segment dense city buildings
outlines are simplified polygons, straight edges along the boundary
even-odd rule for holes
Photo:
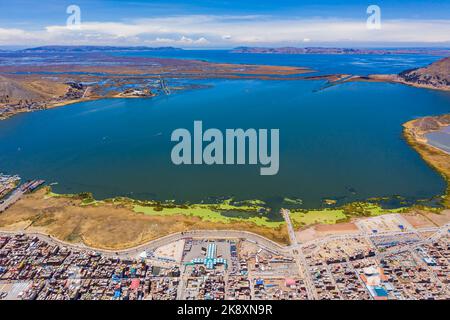
[[[239,238],[193,237],[187,234],[141,251],[134,250],[115,252],[96,250],[61,242],[48,236],[37,234],[0,232],[0,298],[5,299],[48,300],[59,299],[76,300],[80,299],[111,300],[163,300],[176,299],[199,300],[274,300],[335,299],[339,300],[370,299],[380,300],[395,299],[450,299],[450,266],[449,226],[415,228],[403,220],[402,224],[397,223],[403,218],[397,214],[360,220],[360,233],[334,235],[277,249],[251,240]]]

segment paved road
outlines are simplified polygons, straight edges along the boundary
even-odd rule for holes
[[[296,246],[298,245],[298,241],[296,237],[294,228],[293,227],[292,222],[290,218],[290,211],[287,209],[281,209],[281,213],[287,225],[289,238],[290,238],[291,245],[295,247]]]
[[[290,248],[292,249],[292,255],[297,258],[295,260],[301,273],[303,274],[307,291],[308,297],[310,299],[317,299],[317,294],[312,280],[311,275],[308,269],[308,265],[303,253],[302,249],[296,237],[295,231],[292,224],[290,217],[290,211],[287,209],[281,209],[281,213],[287,225],[288,231],[289,236],[291,244]]]
[[[297,242],[294,231],[289,233],[293,236],[292,241],[295,245],[284,247],[270,240],[256,234],[244,231],[224,230],[200,230],[174,234],[158,239],[149,242],[140,246],[131,249],[118,251],[93,249],[81,244],[73,244],[62,241],[41,233],[26,231],[22,232],[29,236],[34,236],[53,245],[58,245],[81,250],[90,250],[98,252],[108,256],[113,256],[123,258],[136,257],[143,251],[152,250],[175,241],[190,238],[207,238],[211,239],[242,238],[256,243],[266,249],[295,257],[296,262],[298,267],[302,272],[307,290],[309,299],[318,299],[317,294],[309,269],[307,262],[303,253],[302,247],[307,244],[302,245]],[[374,258],[381,259],[389,255],[393,255],[413,249],[423,244],[430,243],[449,232],[450,224],[447,224],[439,228],[425,228],[429,231],[434,231],[435,233],[426,239],[381,253],[377,252]],[[355,238],[354,234],[349,235],[329,236],[315,242],[320,243],[333,240]],[[379,234],[376,235],[403,235],[416,232],[394,232]],[[0,235],[12,235],[21,233],[17,231],[0,231]],[[372,235],[364,234],[359,234],[355,237],[367,237]],[[178,292],[177,297],[183,296],[183,292]],[[283,212],[288,215],[290,211]],[[423,231],[424,229],[420,229],[417,231]]]
[[[176,241],[188,238],[226,239],[237,239],[242,238],[256,243],[260,246],[274,252],[285,254],[289,252],[289,248],[281,246],[281,245],[259,235],[247,231],[225,230],[200,230],[177,233],[153,240],[139,246],[130,249],[122,250],[111,250],[90,248],[82,244],[76,244],[65,242],[45,234],[27,230],[21,232],[30,236],[35,236],[52,244],[69,247],[81,250],[90,250],[104,254],[108,256],[113,256],[126,258],[131,257],[135,257],[144,251],[152,251],[159,247],[169,244]],[[18,231],[0,231],[0,234],[16,234],[21,233]]]

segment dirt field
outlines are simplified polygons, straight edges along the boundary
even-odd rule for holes
[[[428,212],[424,212],[423,215],[429,219],[437,226],[442,226],[450,222],[450,210],[445,210],[439,214],[436,214]]]
[[[3,76],[0,76],[0,94],[9,96],[10,103],[16,103],[22,100],[36,100],[36,101],[54,98],[62,95],[67,91],[68,85],[54,81],[49,80],[37,75],[8,75],[7,77]]]
[[[244,230],[259,234],[282,244],[288,244],[288,237],[285,226],[278,228],[270,228],[260,227],[245,221],[227,224],[207,222],[199,218],[182,215],[168,216],[150,216],[133,212],[127,205],[107,203],[96,206],[81,206],[81,200],[62,197],[54,197],[46,198],[46,189],[44,188],[26,196],[10,208],[0,215],[0,229],[39,231],[69,242],[78,243],[83,243],[91,247],[107,249],[123,249],[132,247],[165,235],[181,231],[206,229],[215,230],[223,229]]]
[[[412,212],[407,214],[403,214],[403,218],[415,228],[435,227],[436,225],[433,221],[433,220],[428,217],[427,217],[425,213],[423,214],[417,211]],[[432,214],[432,215],[437,216],[436,214]]]
[[[354,223],[341,223],[332,225],[324,224],[318,225],[296,232],[297,238],[300,242],[304,242],[325,237],[329,235],[356,233],[359,231],[357,227]]]

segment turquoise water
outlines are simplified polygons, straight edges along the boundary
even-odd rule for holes
[[[0,123],[0,169],[6,173],[18,173],[24,178],[44,178],[48,183],[57,182],[53,189],[57,192],[68,193],[91,191],[98,199],[118,195],[144,199],[172,199],[195,202],[218,196],[235,196],[239,199],[264,199],[270,202],[278,202],[284,197],[303,199],[305,208],[319,206],[324,198],[335,198],[343,202],[377,196],[400,195],[412,199],[432,197],[443,192],[445,185],[440,176],[423,162],[402,138],[402,123],[417,117],[450,112],[450,94],[394,84],[376,83],[348,83],[317,91],[325,82],[318,81],[206,80],[201,82],[212,87],[151,99],[110,99],[76,104],[40,112],[19,115]],[[259,166],[176,166],[171,163],[170,154],[173,144],[170,140],[170,133],[177,128],[192,128],[194,120],[202,120],[204,128],[280,128],[280,170],[277,176],[259,176]]]

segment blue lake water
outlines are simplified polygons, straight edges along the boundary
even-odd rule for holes
[[[274,65],[308,67],[315,72],[310,75],[341,73],[363,75],[376,74],[397,73],[409,69],[427,65],[442,58],[441,56],[427,55],[413,55],[409,54],[393,55],[356,55],[312,54],[305,55],[285,54],[264,54],[232,53],[226,50],[185,50],[181,51],[124,52],[112,54],[120,56],[175,58],[201,60],[212,62],[225,63],[252,64]]]
[[[91,191],[98,199],[120,195],[143,199],[172,199],[195,202],[218,196],[234,196],[239,199],[261,199],[275,202],[284,197],[303,199],[305,208],[320,206],[323,198],[338,198],[344,202],[378,196],[399,195],[414,199],[431,197],[442,193],[446,183],[402,139],[402,123],[418,117],[450,112],[450,95],[443,92],[414,88],[397,84],[375,83],[348,83],[316,91],[324,85],[323,81],[206,80],[202,80],[209,88],[181,92],[170,96],[147,99],[108,99],[76,104],[40,112],[19,115],[0,123],[0,167],[2,172],[19,174],[24,178],[44,178],[48,183],[59,182],[53,187],[56,192],[69,193]],[[276,176],[259,176],[259,166],[176,166],[171,163],[170,152],[174,144],[170,140],[171,131],[178,128],[192,129],[194,120],[202,120],[204,128],[280,128],[280,170]],[[324,63],[321,72],[331,72]],[[351,59],[334,56],[339,66],[339,59]],[[284,60],[279,64],[290,64]]]

